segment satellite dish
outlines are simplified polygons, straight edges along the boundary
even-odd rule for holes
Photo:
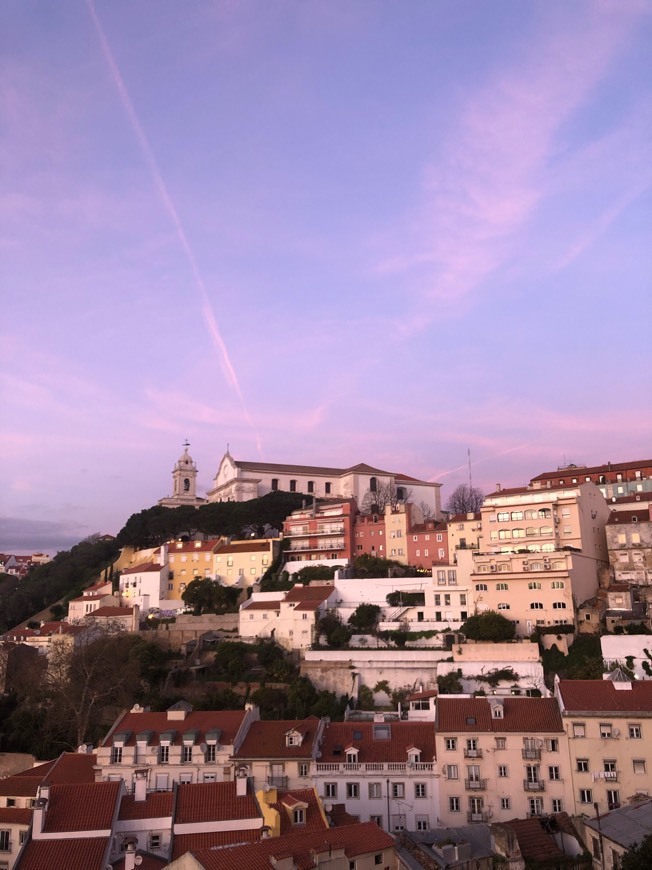
[[[329,802],[329,803],[324,804],[324,808],[327,813],[329,813],[332,811],[333,807],[332,803]]]
[[[201,742],[200,747],[201,752],[205,754],[207,750],[207,745],[206,743],[202,743]]]

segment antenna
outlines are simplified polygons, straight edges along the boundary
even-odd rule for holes
[[[471,461],[471,457],[470,446],[467,450],[468,454],[469,477],[469,489],[471,492],[472,488],[472,478]]]

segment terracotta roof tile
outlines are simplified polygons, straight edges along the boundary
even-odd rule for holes
[[[421,762],[430,762],[435,760],[435,731],[433,723],[417,722],[399,722],[383,723],[361,722],[331,722],[325,730],[321,751],[322,755],[320,761],[324,763],[344,762],[344,747],[351,745],[360,750],[359,758],[361,763],[407,763],[407,749],[411,746],[417,746],[421,751]],[[379,725],[390,729],[390,739],[374,738],[374,731]]]
[[[311,601],[320,602],[324,600],[336,590],[333,584],[327,585],[309,585],[295,584],[288,592],[284,600],[287,602]]]
[[[97,762],[97,756],[93,754],[67,752],[61,754],[43,778],[45,784],[63,783],[67,784],[84,783],[95,783],[94,767]]]
[[[233,542],[229,544],[225,544],[220,546],[217,552],[218,556],[225,553],[245,553],[270,552],[270,543],[265,541],[244,541],[242,542]],[[270,541],[275,539],[268,539]]]
[[[497,733],[514,732],[545,733],[563,731],[563,724],[556,699],[552,698],[507,697],[503,698],[503,718],[492,718],[489,701],[485,698],[448,698],[440,695],[437,704],[437,731],[447,733],[466,732],[493,732]]]
[[[325,829],[328,825],[322,814],[315,790],[311,789],[297,789],[289,791],[278,789],[277,795],[278,799],[272,806],[279,811],[281,823],[281,835],[303,832],[312,832]],[[307,805],[305,812],[305,822],[298,824],[293,823],[292,814],[294,808],[303,804]]]
[[[119,820],[126,820],[164,818],[172,815],[174,799],[174,792],[150,792],[144,801],[136,801],[133,794],[129,794],[122,797],[119,814]]]
[[[268,838],[247,846],[228,847],[214,851],[192,851],[205,870],[270,870],[271,866],[270,857],[280,858],[285,856],[292,857],[298,870],[311,870],[317,866],[315,853],[328,852],[330,848],[344,849],[346,856],[351,860],[358,856],[394,848],[395,842],[392,837],[380,829],[374,821],[313,832],[296,833],[274,838]]]
[[[273,599],[275,600],[261,601],[248,601],[242,610],[280,610],[281,599]]]
[[[217,729],[221,730],[220,743],[224,745],[231,745],[245,716],[245,711],[193,711],[188,713],[184,719],[167,719],[167,712],[128,712],[118,722],[113,730],[112,734],[129,732],[130,736],[125,745],[134,747],[137,734],[147,731],[154,732],[148,745],[159,745],[160,733],[175,731],[175,735],[171,745],[181,745],[183,732],[198,731],[196,746],[205,739],[206,732]],[[106,736],[102,742],[102,746],[111,745],[111,736]]]
[[[617,684],[610,680],[561,680],[557,686],[566,712],[602,712],[645,713],[652,714],[652,681],[644,680]],[[618,689],[616,685],[632,687]]]
[[[626,510],[617,510],[612,511],[607,522],[608,525],[623,524],[631,524],[636,523],[640,524],[652,522],[650,514],[649,508],[645,508]]]
[[[31,840],[27,845],[20,862],[20,870],[54,870],[54,868],[65,868],[65,870],[104,870],[107,862],[110,839],[106,838],[91,838],[56,840]]]
[[[15,824],[22,824],[27,826],[31,823],[32,812],[31,808],[7,807],[0,807],[0,823]]]
[[[122,786],[122,782],[108,782],[51,785],[45,817],[44,833],[56,833],[82,831],[99,831],[111,828],[115,814],[116,806]]]
[[[532,481],[536,481],[559,477],[565,478],[567,476],[580,478],[580,476],[586,476],[591,474],[622,471],[633,469],[644,468],[652,466],[652,459],[645,460],[619,463],[609,463],[597,466],[592,466],[588,467],[580,466],[561,468],[554,471],[542,473],[532,479]]]
[[[134,607],[120,606],[102,606],[88,614],[93,618],[131,616],[134,611]]]
[[[179,824],[261,818],[261,813],[255,798],[248,789],[246,796],[238,797],[236,793],[237,784],[233,782],[216,782],[212,783],[182,784],[178,786],[175,816],[175,825]]]
[[[261,829],[241,830],[206,832],[187,834],[178,834],[174,836],[172,847],[172,860],[175,860],[189,851],[196,852],[229,845],[239,845],[258,841],[261,837]],[[241,865],[240,870],[245,870],[245,865]]]
[[[314,741],[321,720],[313,716],[305,720],[271,720],[252,722],[246,737],[234,757],[238,759],[253,759],[257,758],[310,759],[312,755]],[[293,729],[298,731],[304,735],[301,745],[297,746],[287,746],[286,741],[286,734]]]
[[[128,574],[141,573],[161,570],[163,566],[153,562],[146,562],[141,564],[122,569],[121,576]]]
[[[168,545],[168,555],[174,555],[177,553],[185,554],[195,552],[211,552],[220,542],[219,538],[202,541],[170,541]]]
[[[512,830],[516,836],[523,859],[527,862],[533,860],[537,862],[564,858],[564,853],[560,850],[552,836],[545,833],[538,818],[529,819],[516,819],[503,823],[502,826]]]

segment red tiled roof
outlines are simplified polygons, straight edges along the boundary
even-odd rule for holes
[[[438,700],[437,721],[436,727],[438,732],[454,733],[459,732],[494,732],[498,733],[511,732],[546,733],[563,731],[563,724],[556,699],[550,698],[506,697],[502,699],[503,707],[503,718],[492,718],[489,701],[485,698],[449,698],[441,695]]]
[[[129,616],[133,615],[134,609],[133,607],[107,606],[103,606],[97,609],[90,614],[88,614],[94,618],[101,617],[112,617]]]
[[[272,599],[274,600],[262,601],[249,601],[243,609],[246,610],[280,610],[281,599]]]
[[[67,784],[55,784],[50,787],[48,803],[45,815],[44,833],[56,833],[82,831],[96,831],[111,829],[122,782],[106,782]]]
[[[54,760],[41,763],[14,774],[14,776],[43,776],[53,767],[56,762],[56,759]]]
[[[261,837],[261,829],[242,830],[207,832],[188,834],[178,834],[173,837],[172,852],[172,860],[175,860],[189,851],[196,852],[229,845],[239,845],[258,841]],[[246,866],[242,865],[239,870],[246,870]]]
[[[568,476],[573,477],[587,476],[591,474],[631,470],[648,467],[652,467],[652,459],[646,460],[618,463],[607,463],[602,465],[589,467],[581,466],[576,466],[557,469],[557,471],[545,472],[533,478],[532,481],[544,480],[550,478],[560,477],[564,478]]]
[[[434,690],[429,690],[416,692],[411,694],[407,696],[406,701],[412,701],[422,699],[426,699],[436,697],[439,693],[437,689],[432,689]]]
[[[652,522],[648,507],[640,509],[624,510],[613,510],[607,522],[608,525],[637,523],[639,524]]]
[[[159,870],[170,865],[166,859],[165,859],[137,850],[136,854],[141,861],[137,864],[139,870]],[[125,866],[125,859],[123,858],[112,863],[113,870],[124,870]]]
[[[129,794],[122,797],[119,814],[119,820],[128,820],[162,818],[172,816],[174,793],[170,792],[150,792],[144,801],[136,801],[133,794]]]
[[[321,602],[334,592],[334,584],[324,585],[309,585],[295,584],[288,592],[284,600],[286,602],[312,601]]]
[[[313,832],[295,833],[275,838],[264,839],[255,844],[225,848],[213,851],[193,851],[194,855],[204,870],[270,870],[271,864],[270,857],[278,858],[291,855],[298,870],[311,870],[317,866],[315,853],[328,853],[330,849],[344,849],[346,856],[351,860],[358,856],[394,848],[395,842],[392,837],[380,829],[374,821]]]
[[[278,790],[277,801],[271,805],[280,813],[281,835],[302,831],[311,832],[326,829],[328,826],[321,812],[319,804],[314,788],[288,791]],[[305,822],[301,824],[294,824],[291,816],[294,808],[299,804],[307,805],[305,812]]]
[[[175,825],[180,824],[260,818],[261,814],[255,798],[248,790],[246,795],[238,797],[236,792],[237,782],[216,782],[212,783],[180,784],[178,788],[175,815]]]
[[[123,569],[121,573],[122,577],[127,574],[141,573],[153,571],[161,571],[162,566],[153,562],[146,562],[138,565]]]
[[[107,864],[110,842],[110,837],[95,838],[67,839],[59,840],[30,840],[26,847],[20,862],[20,870],[54,870],[54,868],[65,868],[65,870],[104,870]]]
[[[624,683],[617,684],[610,680],[561,680],[557,686],[566,712],[598,712],[647,713],[652,714],[652,681],[635,681],[630,684],[631,688],[618,689],[617,685],[624,686]]]
[[[390,728],[391,739],[374,739],[374,725],[382,723],[362,722],[331,722],[325,729],[323,742],[321,746],[321,763],[345,762],[344,747],[351,745],[360,750],[359,757],[361,763],[404,763],[408,762],[407,749],[413,745],[421,750],[421,761],[428,762],[435,760],[435,731],[433,723],[417,722],[394,722],[382,724]],[[341,747],[341,752],[336,754],[337,747]]]
[[[60,755],[43,777],[43,782],[47,784],[56,784],[95,783],[94,767],[97,762],[96,754],[65,752]]]
[[[0,807],[0,823],[15,824],[22,824],[29,826],[31,820],[32,812],[31,808],[7,807]]]
[[[238,711],[190,711],[184,719],[167,719],[167,712],[127,712],[116,724],[110,734],[130,732],[130,736],[125,745],[133,747],[136,743],[136,734],[148,731],[154,732],[148,745],[158,745],[160,733],[175,731],[172,745],[181,745],[183,732],[197,731],[198,735],[194,745],[198,745],[204,740],[206,732],[216,729],[221,729],[220,744],[225,745],[232,744],[246,714],[242,709]],[[106,736],[102,742],[102,746],[111,745],[111,736]]]
[[[275,720],[257,721],[252,723],[244,740],[234,757],[240,759],[268,758],[273,759],[288,758],[307,759],[311,758],[314,740],[321,721],[315,715],[303,720]],[[297,746],[286,746],[286,735],[290,730],[295,730],[304,735],[301,745]]]
[[[187,554],[193,552],[208,552],[212,551],[214,547],[220,543],[220,538],[201,541],[170,541],[168,545],[168,554],[173,555],[177,553]]]
[[[244,541],[242,542],[233,542],[220,546],[217,552],[218,556],[224,553],[245,553],[268,552],[270,551],[270,543],[266,541]]]
[[[501,824],[512,831],[516,836],[522,856],[526,863],[531,860],[538,862],[542,862],[552,859],[559,859],[565,856],[556,843],[552,835],[546,834],[538,817],[528,819],[515,819]]]

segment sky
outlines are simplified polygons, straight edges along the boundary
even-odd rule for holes
[[[173,466],[188,438],[202,493],[209,488],[227,444],[235,459],[345,467],[361,462],[443,484],[443,500],[467,477],[470,450],[473,484],[485,490],[517,485],[566,463],[595,464],[649,458],[652,444],[651,237],[652,5],[648,0],[226,0],[8,0],[0,5],[0,90],[2,110],[0,205],[1,370],[0,393],[0,552],[64,549],[92,532],[116,533],[129,516],[171,493]]]

